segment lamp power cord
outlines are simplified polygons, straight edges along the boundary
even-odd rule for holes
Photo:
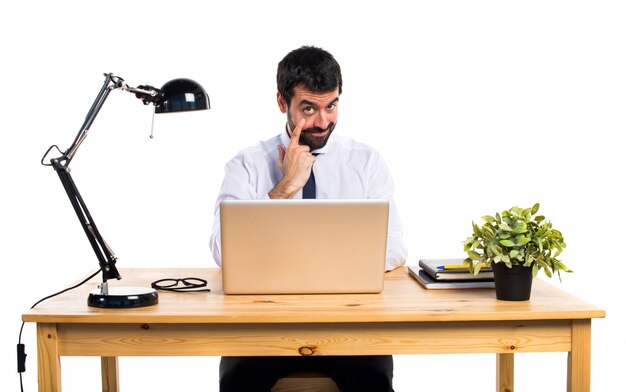
[[[20,382],[20,390],[24,392],[22,374],[27,369],[25,368],[26,358],[25,345],[21,343],[23,329],[25,324],[23,321],[20,329],[17,347],[17,370],[19,374]],[[34,308],[39,304],[44,301],[74,289],[80,287],[101,272],[101,268],[99,270],[92,274],[88,277],[79,283],[75,285],[58,292],[45,297],[41,299],[31,306],[30,309]]]

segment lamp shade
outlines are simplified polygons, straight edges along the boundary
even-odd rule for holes
[[[163,94],[163,98],[155,108],[155,113],[164,113],[210,109],[210,103],[208,95],[202,86],[193,80],[182,78],[178,78],[170,81],[164,84],[161,90]]]

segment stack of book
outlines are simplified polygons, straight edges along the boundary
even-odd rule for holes
[[[420,259],[417,266],[408,266],[409,274],[419,282],[424,287],[428,289],[455,289],[478,288],[494,288],[493,271],[489,268],[483,267],[477,275],[470,273],[468,267],[464,264],[463,259]]]

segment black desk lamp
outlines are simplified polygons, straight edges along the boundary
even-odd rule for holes
[[[115,265],[117,258],[100,234],[70,174],[69,164],[87,135],[90,127],[110,92],[117,89],[133,93],[146,105],[155,104],[155,113],[164,113],[210,109],[209,97],[200,85],[190,79],[175,79],[168,82],[160,89],[147,85],[141,85],[135,88],[127,85],[123,79],[112,74],[105,74],[105,81],[72,145],[64,153],[55,145],[51,146],[42,159],[41,164],[54,168],[61,181],[89,241],[98,259],[102,273],[102,283],[99,290],[95,290],[90,293],[88,299],[88,306],[104,308],[128,308],[150,306],[158,303],[158,295],[155,289],[136,287],[108,287],[108,279],[122,279]],[[63,155],[50,159],[49,165],[43,162],[53,148]]]

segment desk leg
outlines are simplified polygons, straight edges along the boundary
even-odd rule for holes
[[[118,361],[118,357],[101,357],[102,384],[102,392],[119,392],[119,380]]]
[[[591,340],[591,319],[584,319],[582,320],[572,320],[572,343],[571,350],[568,354],[568,369],[567,392],[586,392],[590,391],[590,370],[591,362],[590,358]]]
[[[38,376],[38,390],[41,392],[62,392],[60,358],[58,352],[57,341],[58,343],[57,326],[56,324],[37,323],[37,330]]]
[[[506,353],[504,354],[496,354],[496,382],[497,392],[514,392],[514,354],[510,353]]]

